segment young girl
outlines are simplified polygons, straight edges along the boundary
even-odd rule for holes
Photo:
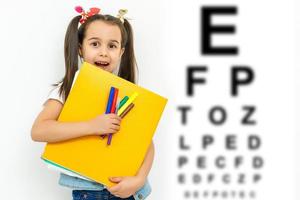
[[[62,80],[51,93],[48,100],[45,103],[43,109],[36,119],[32,127],[31,136],[34,141],[45,142],[58,142],[88,135],[106,135],[117,132],[120,128],[121,120],[116,114],[102,114],[88,121],[76,122],[58,122],[57,120],[70,91],[72,84],[76,77],[78,69],[78,57],[82,60],[112,73],[116,73],[121,77],[131,82],[135,82],[135,69],[136,65],[135,60],[133,44],[133,36],[131,26],[128,21],[123,17],[127,10],[120,10],[117,17],[99,14],[100,9],[92,7],[88,13],[84,12],[81,7],[76,7],[76,11],[81,14],[73,18],[70,23],[66,32],[64,52],[65,56],[65,75]],[[149,194],[151,189],[147,181],[147,176],[150,170],[154,156],[154,147],[152,142],[137,175],[130,177],[118,177],[118,174],[112,174],[111,181],[117,183],[114,187],[107,188],[100,184],[84,178],[76,174],[68,173],[69,174],[61,173],[59,184],[74,189],[72,193],[74,199],[88,199],[92,200],[101,199],[145,199]]]

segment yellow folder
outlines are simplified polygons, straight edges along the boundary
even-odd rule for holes
[[[119,97],[130,96],[135,92],[139,94],[134,102],[135,106],[123,119],[121,123],[121,129],[116,133],[113,136],[111,145],[107,145],[107,139],[100,139],[99,136],[86,136],[62,142],[54,143],[48,143],[45,148],[42,158],[47,162],[73,172],[107,186],[115,185],[107,177],[116,176],[134,176],[138,171],[144,159],[167,101],[167,99],[99,68],[87,63],[83,63],[76,80],[65,103],[58,120],[62,122],[73,122],[89,120],[101,114],[105,113],[106,106],[109,94],[110,88],[113,87],[119,88]]]

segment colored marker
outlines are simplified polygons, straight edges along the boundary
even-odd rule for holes
[[[112,104],[110,113],[115,113],[116,111],[116,106],[118,94],[118,90],[119,89],[115,88],[114,93],[113,103]],[[108,137],[107,145],[110,145],[111,143],[112,138],[112,134],[109,134]]]
[[[111,87],[109,96],[108,100],[105,114],[109,114],[111,111],[111,109],[114,97],[115,88],[113,87]]]
[[[114,95],[112,104],[111,108],[110,113],[115,113],[117,100],[118,94],[118,90],[116,87],[114,90]]]
[[[110,113],[113,101],[115,89],[116,88],[112,87],[111,86],[109,96],[108,98],[107,105],[106,109],[105,114],[109,114]],[[105,135],[100,136],[103,138],[105,138]]]
[[[133,102],[136,98],[138,95],[138,93],[136,92],[134,92],[122,107],[119,109],[117,114],[119,115],[117,116],[120,116],[128,106],[132,103],[133,103]]]
[[[126,103],[129,98],[130,97],[126,96],[121,100],[119,107],[118,106],[118,110]]]
[[[134,106],[134,105],[132,102],[124,111],[120,116],[122,118],[124,118]],[[112,134],[111,133],[108,137],[107,145],[110,145],[111,143],[112,138]]]
[[[129,112],[134,106],[134,105],[132,102],[124,111],[120,116],[122,118],[123,118],[128,114],[126,113],[130,113]]]

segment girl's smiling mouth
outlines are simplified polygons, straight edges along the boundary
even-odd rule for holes
[[[102,68],[106,68],[109,64],[108,62],[102,61],[98,61],[94,62],[95,65]]]

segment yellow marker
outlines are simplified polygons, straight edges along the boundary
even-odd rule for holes
[[[137,91],[136,93],[135,91],[126,102],[118,111],[117,115],[120,116],[128,106],[132,103],[133,103],[133,102],[138,95]]]

